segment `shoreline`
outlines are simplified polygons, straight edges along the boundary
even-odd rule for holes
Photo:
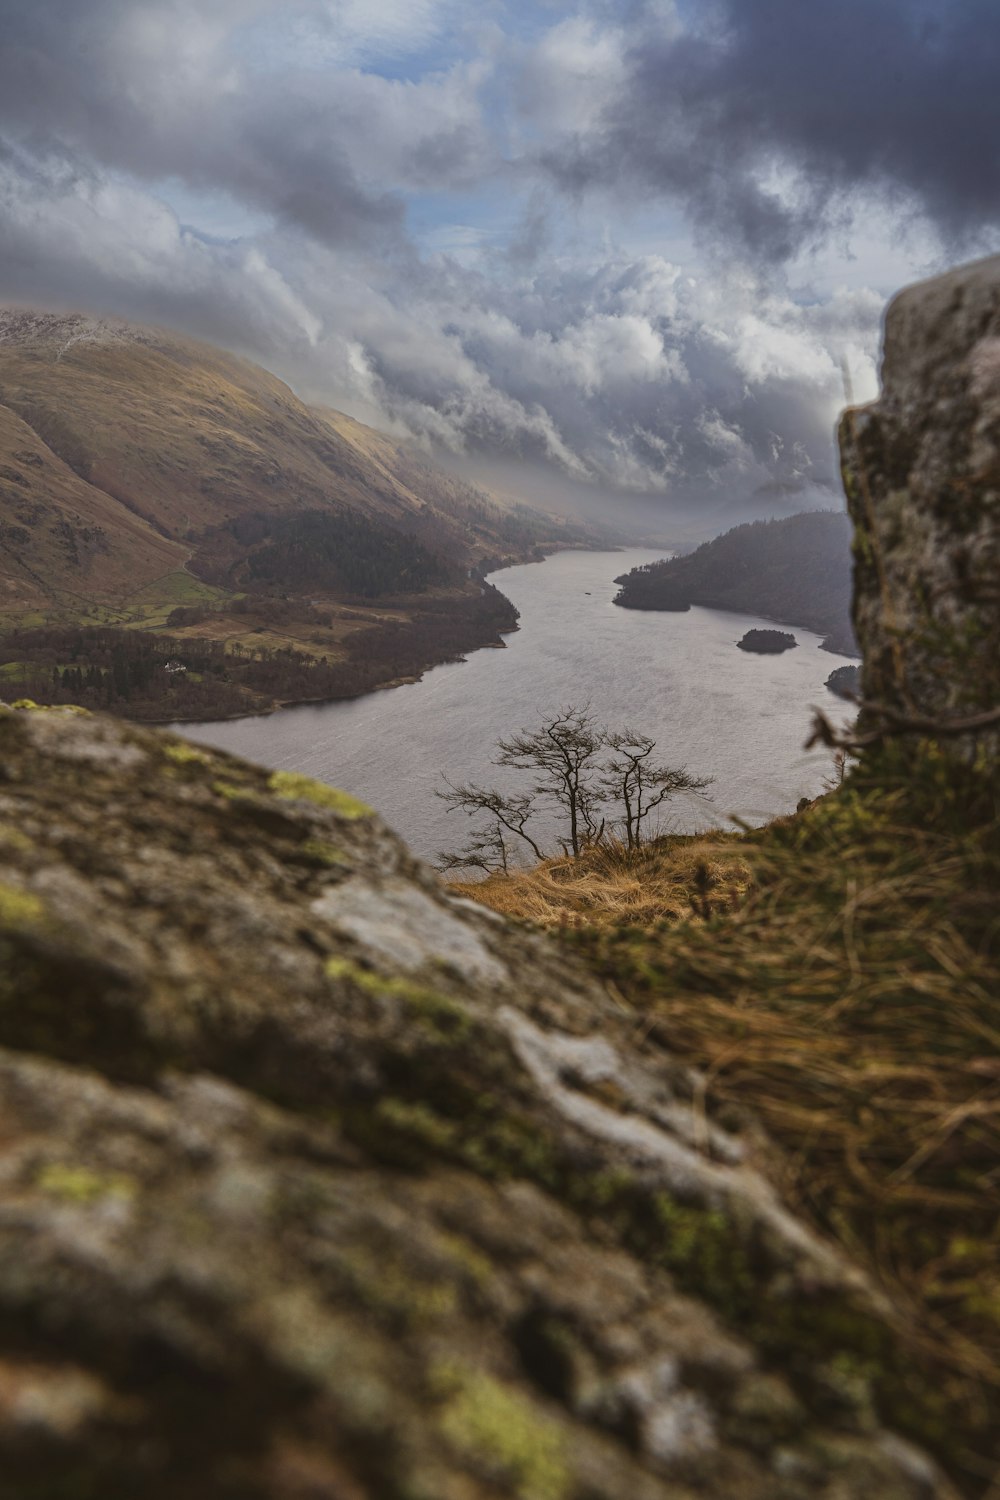
[[[418,673],[390,678],[362,688],[357,691],[330,696],[307,697],[275,700],[268,706],[261,706],[253,710],[228,713],[215,713],[179,719],[175,716],[159,718],[134,718],[127,721],[159,727],[178,725],[233,722],[269,717],[280,711],[297,708],[316,707],[352,701],[400,687],[419,683],[427,673],[441,666],[463,664],[476,650],[506,650],[506,641],[502,639],[470,645],[460,653],[429,662]],[[520,627],[516,624],[501,635],[514,634]]]
[[[357,700],[371,695],[420,682],[427,673],[439,667],[464,663],[469,655],[480,650],[506,650],[505,636],[514,634],[521,628],[516,621],[510,628],[499,632],[500,639],[473,644],[460,653],[427,663],[419,673],[394,677],[353,692],[330,697],[325,696],[276,700],[269,706],[247,711],[182,718],[170,717],[130,721],[161,727],[175,725],[179,734],[184,726],[211,723],[234,723],[243,720],[267,718],[282,710],[321,706]],[[629,549],[623,544],[608,547],[596,545],[556,543],[539,548],[544,555],[525,558],[511,558],[490,564],[488,573],[477,574],[486,583],[487,578],[511,568],[544,563],[551,557],[564,552],[621,553]],[[506,602],[514,608],[507,596],[502,595]]]
[[[319,707],[337,703],[348,702],[400,687],[418,684],[427,673],[441,666],[463,664],[476,650],[506,650],[506,643],[503,639],[471,646],[462,654],[450,656],[427,664],[420,673],[392,678],[361,689],[355,693],[346,693],[331,697],[325,696],[277,700],[268,707],[261,707],[254,711],[209,715],[202,717],[179,719],[175,717],[135,720],[128,721],[158,726],[232,722],[269,717],[280,711],[297,708]],[[516,624],[506,635],[515,633],[519,628]]]
[[[703,608],[717,610],[751,619],[763,620],[772,625],[779,625],[787,628],[807,631],[811,634],[821,637],[820,649],[834,655],[845,657],[853,661],[861,661],[861,654],[855,642],[849,650],[839,643],[832,632],[804,622],[770,615],[761,610],[739,610],[728,604],[724,605],[693,599],[683,606],[676,609],[643,607],[621,603],[617,598],[612,601],[617,607],[630,610],[636,613],[660,614],[669,613],[687,613],[692,608]]]

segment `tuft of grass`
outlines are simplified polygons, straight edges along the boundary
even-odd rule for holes
[[[737,834],[717,833],[692,836],[663,837],[633,852],[614,842],[584,852],[579,858],[552,858],[533,868],[492,875],[478,882],[452,882],[449,888],[500,913],[548,928],[633,925],[647,926],[676,921],[716,909],[733,907],[747,891],[751,879],[746,839]]]

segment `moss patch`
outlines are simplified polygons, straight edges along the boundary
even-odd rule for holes
[[[345,866],[349,864],[347,856],[334,845],[320,839],[309,839],[300,846],[298,853],[311,862],[323,866],[332,868]]]
[[[385,976],[363,968],[349,960],[333,956],[324,965],[327,977],[333,981],[349,983],[368,994],[386,996],[401,1001],[409,1010],[418,1023],[441,1038],[458,1040],[466,1036],[473,1022],[467,1010],[458,1002],[434,990],[398,976]]]
[[[134,1197],[136,1192],[136,1182],[125,1174],[102,1174],[81,1165],[58,1163],[50,1163],[41,1169],[36,1179],[37,1186],[43,1191],[62,1200],[80,1205],[88,1205],[106,1198],[113,1198],[126,1201]]]
[[[185,742],[168,743],[163,748],[163,754],[169,761],[178,766],[199,765],[207,765],[211,763],[211,757],[206,753]]]
[[[306,801],[322,808],[331,810],[347,820],[356,820],[374,815],[372,809],[351,795],[301,774],[287,771],[277,771],[270,778],[268,785],[270,791],[282,800],[295,801]]]
[[[239,801],[253,798],[254,794],[251,789],[225,780],[218,780],[212,784],[212,790],[219,796],[228,801]]]
[[[21,698],[11,705],[14,710],[33,712],[59,712],[81,716],[89,716],[91,711],[81,706],[69,704],[61,705],[43,705],[27,698]]]
[[[8,824],[0,824],[0,846],[23,853],[30,851],[34,845],[33,840],[20,830]]]
[[[406,1143],[425,1148],[431,1151],[450,1153],[457,1139],[457,1130],[454,1123],[438,1115],[428,1105],[389,1098],[380,1100],[374,1112],[379,1122],[400,1138],[400,1144]]]
[[[570,1492],[570,1476],[562,1433],[540,1415],[520,1394],[483,1372],[447,1364],[434,1372],[437,1385],[449,1395],[440,1417],[440,1427],[449,1442],[487,1478],[504,1483],[519,1500],[561,1500]]]
[[[34,894],[6,884],[0,884],[0,926],[9,929],[16,929],[28,926],[37,926],[45,920],[46,912],[43,902]]]

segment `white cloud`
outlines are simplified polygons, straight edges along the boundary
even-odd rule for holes
[[[614,178],[608,121],[622,109],[638,65],[636,43],[652,33],[666,49],[682,28],[671,0],[521,6],[514,0],[471,11],[451,0],[142,0],[0,0],[0,295],[161,321],[224,342],[276,368],[312,399],[328,401],[450,452],[537,464],[605,490],[654,490],[683,498],[744,495],[770,477],[828,476],[845,357],[860,396],[872,390],[881,296],[863,285],[869,264],[890,275],[874,214],[860,267],[841,246],[824,260],[800,256],[788,275],[723,254],[696,267],[682,210],[644,187],[647,201],[627,207]],[[782,168],[769,179],[777,209],[794,207],[793,179]],[[405,202],[418,199],[421,254],[407,229]]]

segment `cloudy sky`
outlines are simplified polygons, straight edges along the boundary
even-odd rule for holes
[[[650,494],[660,507],[733,503],[778,480],[820,485],[833,477],[831,430],[847,362],[856,395],[874,392],[879,321],[886,296],[902,284],[961,258],[1000,248],[1000,9],[996,0],[834,0],[387,0],[0,0],[0,299],[152,320],[223,343],[279,371],[303,394],[420,441],[531,498],[586,493],[611,507]]]

